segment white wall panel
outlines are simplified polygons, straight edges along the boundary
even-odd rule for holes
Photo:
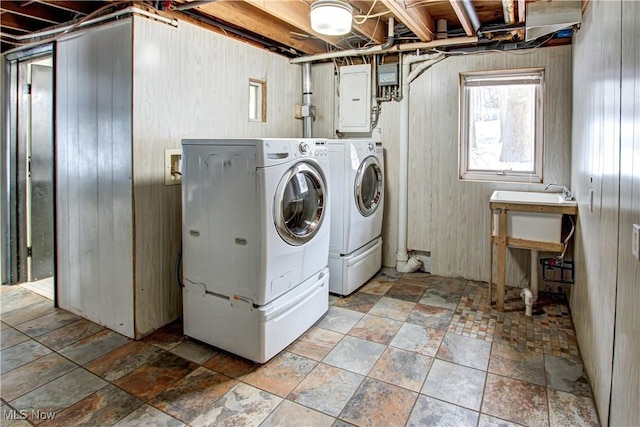
[[[180,148],[181,138],[252,137],[299,137],[302,133],[302,122],[294,118],[294,105],[301,102],[301,65],[290,65],[286,58],[183,22],[176,28],[142,18],[134,18],[134,127],[133,160],[136,228],[135,235],[136,330],[138,335],[144,335],[176,318],[180,311],[180,291],[174,282],[173,269],[181,235],[180,186],[164,186],[164,148]],[[267,81],[267,122],[248,122],[249,78]]]
[[[582,27],[575,37],[573,83],[574,91],[573,108],[572,183],[579,209],[576,239],[576,283],[571,294],[572,314],[582,355],[603,424],[607,424],[611,387],[618,252],[618,222],[620,142],[620,30],[621,4],[617,2],[595,2],[590,3],[583,17]],[[589,191],[595,192],[593,212],[589,209]]]
[[[622,21],[621,122],[620,171],[620,217],[615,329],[610,417],[610,425],[640,425],[640,412],[637,404],[640,400],[640,311],[637,306],[640,299],[640,262],[633,257],[631,251],[631,232],[633,223],[640,224],[640,32],[640,2],[624,1],[622,5]]]
[[[133,306],[133,233],[131,172],[131,58],[132,20],[123,20],[85,32],[73,34],[58,42],[56,53],[56,160],[57,260],[56,279],[58,302],[61,307],[108,327],[130,337],[134,337]]]

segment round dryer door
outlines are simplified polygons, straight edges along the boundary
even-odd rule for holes
[[[312,163],[300,162],[287,171],[278,185],[274,202],[274,222],[278,233],[286,243],[296,246],[301,245],[311,240],[318,231],[325,215],[326,193],[326,187],[324,175]]]
[[[382,170],[377,160],[374,156],[370,156],[363,161],[357,171],[355,182],[355,197],[359,212],[365,217],[373,214],[378,207],[382,199],[383,191],[383,177]]]

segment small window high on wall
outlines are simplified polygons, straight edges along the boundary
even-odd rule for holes
[[[266,122],[266,82],[253,79],[249,79],[249,121],[260,122]]]
[[[543,178],[543,114],[544,68],[460,73],[460,95],[459,178],[463,180],[523,182],[540,183]]]

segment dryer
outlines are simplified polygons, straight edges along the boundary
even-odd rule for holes
[[[328,193],[329,163],[327,141],[320,139],[186,139],[182,141],[183,151],[182,192],[184,333],[189,336],[252,360],[263,363],[287,346],[321,317],[328,310],[328,256],[330,220]]]
[[[331,212],[332,222],[329,251],[330,291],[340,295],[348,295],[362,285],[381,268],[382,252],[382,228],[384,193],[384,157],[381,143],[370,140],[343,139],[329,141],[329,150],[331,177]]]

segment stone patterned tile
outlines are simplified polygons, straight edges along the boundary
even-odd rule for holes
[[[433,358],[416,353],[403,350],[391,347],[387,347],[371,371],[368,376],[373,378],[417,392],[420,391],[433,362]]]
[[[12,346],[29,340],[30,338],[17,330],[7,326],[7,329],[3,329],[0,333],[0,350],[3,350]]]
[[[408,316],[415,306],[415,303],[408,301],[404,301],[387,297],[382,297],[368,313],[374,315],[400,321],[405,321]]]
[[[365,426],[377,425],[384,426],[403,426],[408,419],[418,395],[414,392],[370,378],[366,378],[340,415],[340,419],[356,425]]]
[[[105,379],[112,382],[131,372],[141,366],[153,360],[159,356],[163,350],[140,341],[130,341],[125,344],[85,365],[85,368]]]
[[[436,329],[447,330],[454,313],[454,311],[445,308],[426,305],[421,304],[417,304],[406,320],[407,322]]]
[[[144,403],[129,394],[110,384],[76,403],[70,407],[57,414],[54,419],[43,423],[40,427],[91,426],[105,426],[112,425],[119,421],[140,407]]]
[[[579,396],[561,391],[552,389],[548,389],[549,415],[549,422],[551,426],[598,426],[600,425],[596,408],[592,398],[585,396]]]
[[[382,344],[388,344],[402,325],[402,322],[378,316],[367,314],[348,332],[348,335],[360,338]]]
[[[189,424],[202,413],[209,409],[215,401],[232,389],[239,382],[236,380],[203,367],[199,367],[188,375],[163,391],[152,400],[152,405],[161,410]]]
[[[219,355],[215,356],[203,365],[205,367],[219,373],[236,379],[241,380],[247,375],[257,369],[260,365],[254,362],[233,354],[224,352],[221,352]]]
[[[422,389],[420,393],[445,401],[474,410],[479,410],[481,405],[486,373],[482,371],[467,367],[436,359],[433,364]]]
[[[0,331],[5,331],[3,330],[7,329],[11,327],[7,324],[1,321],[0,322]]]
[[[8,372],[0,377],[2,399],[6,401],[11,401],[77,368],[77,365],[54,353],[49,354]]]
[[[488,372],[541,385],[545,385],[545,375],[544,358],[542,354],[526,351],[519,351],[509,346],[494,344],[491,353]]]
[[[85,319],[81,319],[67,325],[44,334],[37,337],[37,340],[48,347],[54,350],[58,350],[79,340],[92,335],[105,329],[104,327]]]
[[[334,304],[340,297],[336,295],[332,294],[329,294],[329,304],[330,306]]]
[[[48,301],[50,305],[53,305],[51,301],[30,291],[19,286],[10,285],[12,286],[5,285],[0,288],[0,312],[3,316],[8,313],[28,307],[43,301]]]
[[[357,292],[346,297],[340,298],[332,305],[334,306],[352,310],[364,313],[366,313],[377,303],[381,296],[376,295],[368,293],[361,292]]]
[[[116,380],[114,384],[144,401],[148,401],[164,390],[184,377],[197,368],[196,364],[169,353],[163,353],[130,373]]]
[[[425,327],[408,323],[404,323],[389,345],[393,347],[399,348],[425,355],[434,358],[445,335],[444,331]]]
[[[322,360],[338,343],[344,336],[343,334],[316,327],[312,327],[305,333],[288,347],[287,351],[318,361]]]
[[[306,376],[315,366],[317,362],[299,355],[287,352],[282,352],[274,358],[251,373],[244,378],[243,382],[282,397],[286,397]]]
[[[331,427],[335,421],[334,418],[324,414],[289,401],[285,399],[276,409],[259,427],[301,427],[305,426],[312,427]]]
[[[572,361],[566,358],[549,355],[544,356],[545,361],[546,383],[547,387],[578,395],[587,397],[591,396],[591,390],[582,363]]]
[[[403,283],[401,278],[399,281],[392,285],[389,289],[385,294],[385,297],[393,298],[406,301],[414,302],[418,302],[421,298],[425,291],[425,287],[408,283]]]
[[[395,281],[402,277],[405,274],[398,272],[394,267],[382,267],[378,272],[373,279],[376,280]]]
[[[144,405],[114,425],[114,427],[137,427],[142,426],[165,427],[180,427],[185,425],[185,424],[163,412],[149,405]]]
[[[487,371],[491,349],[491,343],[486,341],[449,333],[447,333],[444,338],[437,354],[437,358],[473,368]]]
[[[55,312],[58,310],[54,306],[52,301],[42,297],[36,296],[37,298],[31,303],[27,305],[28,309],[19,308],[12,311],[3,312],[2,317],[2,321],[14,327],[21,324]]]
[[[106,329],[88,337],[82,339],[58,351],[62,355],[81,365],[88,363],[105,354],[127,343],[129,339],[115,332]]]
[[[449,295],[456,295],[460,296],[464,292],[468,282],[466,279],[459,278],[455,278],[432,275],[426,279],[426,285],[429,290],[440,290],[445,292]]]
[[[359,292],[367,293],[382,296],[393,286],[394,282],[386,280],[372,279],[367,282],[364,286],[360,288]]]
[[[201,365],[220,353],[220,351],[210,345],[194,340],[187,338],[185,341],[172,348],[170,352],[193,362]]]
[[[345,334],[365,315],[363,313],[351,310],[333,306],[331,306],[328,311],[315,326],[325,329],[340,333]]]
[[[504,420],[481,413],[479,422],[477,427],[522,427],[521,425]]]
[[[54,312],[15,326],[16,329],[31,337],[37,337],[46,333],[54,330],[74,322],[81,318],[67,311],[58,309]]]
[[[143,341],[168,351],[175,347],[184,341],[186,337],[183,332],[183,325],[181,320],[177,320],[165,326],[152,333],[144,338]]]
[[[488,373],[482,407],[482,412],[509,421],[533,427],[545,427],[549,425],[548,409],[546,388],[542,386],[523,381],[500,376]]]
[[[317,410],[335,417],[340,413],[358,388],[364,378],[363,376],[341,369],[330,366],[320,363],[314,369],[287,398],[292,401]]]
[[[358,338],[347,336],[324,358],[324,363],[354,372],[362,375],[366,375],[374,365],[384,350],[385,346]],[[358,358],[353,356],[358,354]]]
[[[30,427],[33,425],[27,421],[26,422],[26,417],[10,406],[2,402],[0,405],[0,425],[4,427]]]
[[[474,411],[451,404],[426,396],[420,395],[418,399],[407,423],[407,427],[422,427],[427,426],[450,427],[475,427],[478,419],[478,413]]]
[[[0,351],[0,373],[4,374],[14,369],[24,365],[50,353],[52,351],[34,340],[29,340]]]
[[[332,427],[352,427],[355,425],[346,422],[342,420],[337,419],[333,424]]]
[[[243,383],[240,383],[214,403],[212,407],[206,412],[197,417],[191,424],[195,427],[214,426],[219,427],[256,426],[266,419],[273,410],[282,402],[282,398],[276,396]]]
[[[419,302],[421,304],[445,308],[452,310],[455,310],[461,297],[461,293],[453,293],[449,290],[443,289],[440,287],[428,287],[425,291]]]
[[[31,416],[38,411],[45,413],[53,412],[58,413],[107,385],[105,381],[85,370],[86,369],[78,368],[28,393],[11,402],[12,406],[19,410],[24,410],[28,411],[31,421],[38,423]]]

